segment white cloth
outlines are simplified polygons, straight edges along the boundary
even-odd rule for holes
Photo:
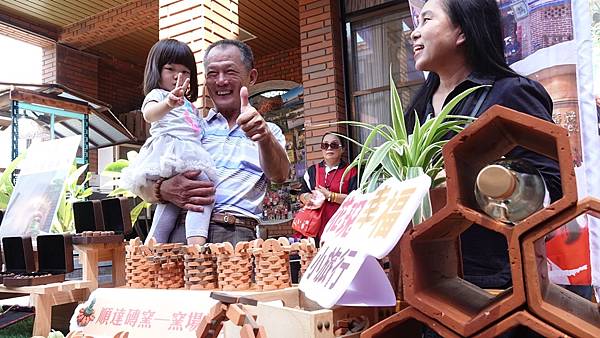
[[[206,123],[199,115],[198,111],[189,101],[185,100],[185,104],[170,111],[160,120],[152,123],[150,131],[152,136],[146,140],[137,157],[130,162],[129,166],[122,171],[121,186],[129,190],[135,194],[140,196],[140,188],[148,185],[148,181],[154,181],[161,177],[168,178],[180,173],[191,170],[202,170],[212,182],[217,183],[217,176],[212,158],[202,145],[201,140],[206,129]],[[145,97],[143,107],[149,102],[161,102],[168,94],[167,90],[155,89]]]

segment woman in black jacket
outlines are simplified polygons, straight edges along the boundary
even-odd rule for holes
[[[537,82],[519,75],[509,68],[504,57],[500,12],[495,0],[430,0],[424,6],[419,17],[419,24],[411,34],[416,69],[430,72],[425,83],[415,97],[405,116],[409,131],[414,127],[415,111],[422,123],[427,115],[438,115],[444,105],[466,89],[481,85],[490,85],[477,90],[468,96],[455,107],[451,114],[478,117],[493,105],[498,104],[551,122],[552,100],[544,88]],[[503,235],[474,224],[461,235],[464,279],[480,287],[503,289],[512,286],[507,242]],[[552,200],[559,199],[562,195],[558,162],[520,147],[509,152],[505,157],[525,160],[534,165],[542,174]]]

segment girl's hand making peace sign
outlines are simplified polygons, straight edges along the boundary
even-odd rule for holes
[[[169,94],[166,101],[167,105],[171,108],[175,108],[184,105],[185,101],[184,98],[189,86],[190,81],[188,77],[182,84],[181,81],[182,74],[178,73],[175,87]]]

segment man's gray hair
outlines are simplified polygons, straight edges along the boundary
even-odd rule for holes
[[[215,42],[209,45],[205,52],[203,61],[205,72],[207,67],[207,57],[212,49],[216,47],[220,47],[233,46],[238,48],[241,56],[241,60],[245,67],[248,72],[254,68],[254,57],[251,48],[245,43],[241,41],[228,39],[224,39]]]

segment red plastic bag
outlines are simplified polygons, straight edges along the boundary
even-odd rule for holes
[[[303,208],[297,212],[292,223],[292,229],[298,232],[307,237],[316,237],[319,233],[321,226],[322,208],[316,209],[311,209]]]

